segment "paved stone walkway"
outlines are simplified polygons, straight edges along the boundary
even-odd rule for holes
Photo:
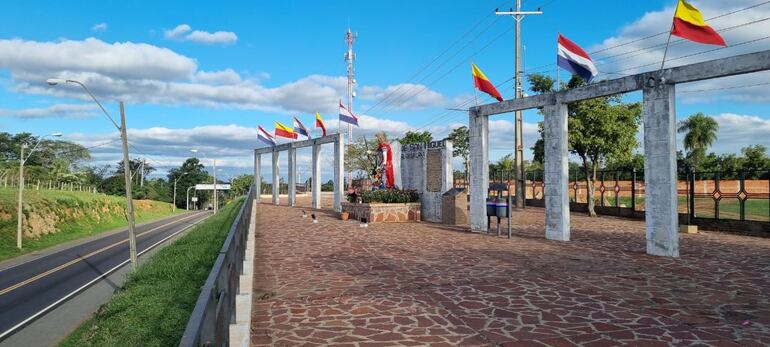
[[[770,346],[770,239],[711,233],[681,236],[681,259],[646,256],[644,252],[644,223],[604,217],[594,219],[573,214],[572,241],[564,243],[544,240],[543,210],[534,208],[515,213],[514,239],[509,240],[426,223],[406,224],[372,224],[366,230],[353,221],[341,222],[330,212],[318,212],[320,223],[301,218],[301,209],[261,204],[258,209],[254,291],[251,340],[253,346],[337,345],[344,346],[453,346],[610,346],[623,345],[646,346]]]

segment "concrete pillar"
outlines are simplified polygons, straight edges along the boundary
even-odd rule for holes
[[[489,178],[488,155],[488,117],[470,114],[469,119],[470,181],[469,189],[471,197],[470,200],[470,223],[471,231],[486,231],[488,227],[486,213],[486,200],[488,196]]]
[[[343,200],[343,195],[345,190],[344,183],[344,142],[341,134],[337,134],[337,138],[334,143],[334,179],[333,177],[334,185],[334,210],[341,213],[341,204]]]
[[[654,81],[650,81],[654,86],[648,85],[643,88],[645,172],[645,187],[646,245],[647,253],[651,255],[675,257],[679,256],[677,197],[676,134],[675,89],[674,85],[661,84]]]
[[[276,205],[280,204],[279,193],[280,182],[279,169],[279,151],[273,149],[272,156],[272,203]]]
[[[570,237],[570,219],[568,181],[568,109],[566,104],[558,103],[554,105],[544,106],[544,144],[545,164],[544,173],[545,195],[545,235],[548,240],[569,241]]]
[[[258,203],[261,199],[261,154],[258,154],[255,150],[254,159],[254,181],[256,192],[255,199]]]
[[[296,187],[297,171],[296,154],[296,150],[293,146],[288,149],[288,164],[289,168],[288,172],[289,176],[288,181],[288,202],[289,206],[296,206]]]
[[[312,147],[312,165],[311,169],[312,179],[312,208],[317,209],[321,209],[321,186],[323,183],[321,179],[320,159],[321,145],[319,144],[314,144]]]

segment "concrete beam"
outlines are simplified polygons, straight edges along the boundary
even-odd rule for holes
[[[319,145],[321,144],[332,143],[336,142],[338,138],[342,136],[341,134],[332,134],[324,137],[315,138],[306,140],[298,141],[291,142],[278,145],[271,147],[264,147],[255,149],[256,152],[261,154],[264,153],[269,153],[275,151],[282,151],[287,150],[291,148],[297,148],[310,147],[317,144]]]
[[[279,157],[280,151],[273,151],[272,154],[272,203],[276,205],[280,204],[279,193],[280,182],[279,171]]]
[[[656,84],[662,78],[665,83],[670,84],[685,83],[751,73],[770,70],[770,50],[758,52],[665,69],[661,72],[657,71],[646,72],[611,80],[602,81],[582,87],[563,91],[532,96],[519,99],[507,100],[502,102],[471,107],[470,112],[482,116],[486,116],[542,107],[555,104],[557,99],[565,103],[630,92],[643,89],[651,81]]]
[[[645,172],[645,187],[646,245],[647,253],[651,255],[675,257],[679,256],[677,197],[676,131],[675,92],[675,85],[663,84],[658,84],[643,89]]]
[[[260,202],[261,198],[261,154],[257,154],[255,150],[254,157],[254,182],[256,191],[255,198],[256,202]]]
[[[470,182],[469,188],[470,198],[470,226],[472,231],[486,231],[488,227],[488,223],[486,215],[486,200],[488,196],[489,178],[488,153],[488,117],[475,115],[471,112],[469,120]]]
[[[292,147],[288,149],[288,164],[289,168],[288,172],[289,176],[288,181],[288,202],[289,206],[296,206],[296,183],[297,175],[296,148]]]
[[[568,108],[566,103],[558,103],[554,105],[544,107],[545,118],[544,122],[545,162],[544,176],[545,194],[545,235],[548,240],[570,241],[570,219],[568,179]]]
[[[311,167],[312,175],[312,208],[317,209],[321,209],[321,186],[323,183],[321,179],[320,159],[321,145],[316,143],[312,148],[312,169]]]
[[[341,203],[342,203],[345,189],[344,182],[344,141],[341,135],[339,135],[334,143],[334,175],[333,179],[334,183],[334,210],[338,212],[342,211]]]

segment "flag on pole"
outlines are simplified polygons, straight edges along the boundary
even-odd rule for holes
[[[587,53],[579,46],[559,33],[557,43],[557,65],[562,68],[572,73],[581,77],[585,80],[590,83],[592,79],[598,75],[598,70]]]
[[[683,0],[679,0],[674,16],[673,23],[673,28],[671,34],[689,40],[700,43],[715,45],[726,46],[724,39],[713,29],[705,23],[702,15],[698,9],[687,2]]]
[[[474,87],[492,96],[499,101],[503,101],[502,97],[495,87],[483,73],[476,64],[472,64],[472,73],[474,81]]]
[[[302,122],[296,117],[294,117],[294,129],[293,129],[296,134],[300,134],[306,136],[309,140],[311,137],[309,134],[309,132]]]
[[[322,129],[322,136],[324,136],[324,138],[327,134],[326,128],[320,115],[317,111],[316,114],[316,121],[315,126]]]
[[[284,125],[279,122],[275,122],[275,136],[278,137],[282,137],[290,139],[297,139],[298,137],[296,133],[290,128]]]
[[[358,117],[356,116],[346,108],[345,108],[340,99],[339,108],[340,106],[339,116],[339,120],[356,126],[359,126],[358,121]]]
[[[265,130],[265,129],[260,126],[258,126],[258,134],[257,138],[264,143],[270,146],[275,146],[276,142],[272,135]]]

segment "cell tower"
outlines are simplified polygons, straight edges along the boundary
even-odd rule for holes
[[[353,113],[353,99],[356,95],[354,88],[356,83],[354,76],[354,70],[353,63],[356,57],[353,51],[353,44],[356,37],[357,39],[357,34],[352,33],[350,27],[349,27],[345,37],[348,49],[344,57],[347,64],[347,80],[348,102],[347,107],[350,112]],[[352,146],[352,125],[348,123],[348,146]],[[352,189],[353,185],[352,180],[352,170],[348,174],[348,188]]]

